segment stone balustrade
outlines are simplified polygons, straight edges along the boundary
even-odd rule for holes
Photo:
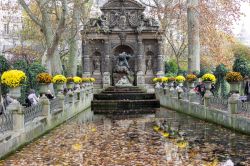
[[[250,134],[250,102],[243,102],[239,100],[239,95],[233,94],[230,98],[226,99],[215,97],[211,94],[206,95],[202,98],[191,90],[190,92],[174,93],[178,90],[166,91],[163,87],[155,88],[156,95],[160,102],[161,106],[183,113],[208,121],[236,130],[243,133]]]
[[[71,91],[65,96],[59,93],[56,98],[52,100],[48,100],[45,96],[41,97],[37,105],[26,108],[22,107],[20,103],[16,101],[10,104],[7,108],[7,114],[0,115],[0,158],[4,157],[11,152],[16,150],[21,146],[29,142],[45,133],[69,119],[73,117],[83,111],[87,109],[91,106],[91,102],[93,98],[93,86],[88,86],[77,90],[73,92]]]

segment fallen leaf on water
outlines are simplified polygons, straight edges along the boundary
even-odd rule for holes
[[[184,148],[188,146],[188,142],[186,141],[179,141],[178,140],[177,145],[179,148]]]
[[[154,131],[159,131],[160,129],[160,127],[158,126],[153,126]]]
[[[82,149],[82,145],[80,144],[76,144],[72,145],[72,148],[75,150],[81,150]]]
[[[170,134],[168,132],[164,132],[162,133],[163,137],[169,137]]]
[[[92,128],[91,130],[92,132],[96,132],[98,130],[96,128]]]

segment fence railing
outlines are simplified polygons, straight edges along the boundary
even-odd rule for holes
[[[24,123],[28,123],[27,122],[32,120],[37,117],[42,115],[42,105],[41,103],[37,103],[39,104],[29,107],[25,108],[24,111]]]
[[[14,129],[13,128],[13,114],[11,113],[6,113],[8,114],[4,114],[0,115],[0,133],[2,133],[6,131]]]
[[[57,111],[61,109],[62,109],[62,105],[60,100],[61,99],[57,98],[50,101],[50,112]]]
[[[228,99],[216,96],[211,98],[210,97],[209,103],[210,101],[210,106],[221,110],[226,111],[228,110]]]
[[[249,113],[250,115],[250,102],[243,101],[239,100],[237,104],[237,111],[240,113]]]

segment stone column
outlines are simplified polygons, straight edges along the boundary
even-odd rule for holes
[[[47,121],[47,123],[50,127],[52,122],[52,117],[50,109],[50,103],[49,99],[45,96],[42,96],[39,100],[40,103],[41,101],[42,105],[42,115],[46,117]]]
[[[157,63],[157,77],[163,77],[164,75],[164,66],[163,51],[163,42],[160,38],[160,40],[158,40],[158,48]]]
[[[83,60],[82,58],[83,63],[82,61],[83,65],[83,77],[89,77],[91,75],[90,71],[91,65],[90,67],[91,62],[90,62],[89,47],[89,43],[87,42],[83,42],[82,46]]]
[[[110,86],[111,82],[110,79],[111,81],[110,74],[110,54],[109,56],[110,51],[109,40],[105,40],[104,47],[104,62],[103,66],[104,64],[103,71],[104,69],[103,74],[103,88],[106,88]]]
[[[14,113],[13,114],[13,129],[14,131],[18,131],[23,130],[25,126],[25,122],[23,109],[20,103],[16,100],[15,100],[7,107],[7,111],[10,112]]]
[[[143,45],[141,37],[138,37],[138,48],[137,63],[138,68],[137,69],[137,85],[139,86],[143,86],[145,83],[145,76],[144,67],[145,69],[144,52]]]

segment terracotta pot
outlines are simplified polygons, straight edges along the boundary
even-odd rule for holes
[[[9,88],[9,96],[14,99],[19,99],[17,98],[21,97],[21,86],[17,87],[12,88],[14,87]]]

